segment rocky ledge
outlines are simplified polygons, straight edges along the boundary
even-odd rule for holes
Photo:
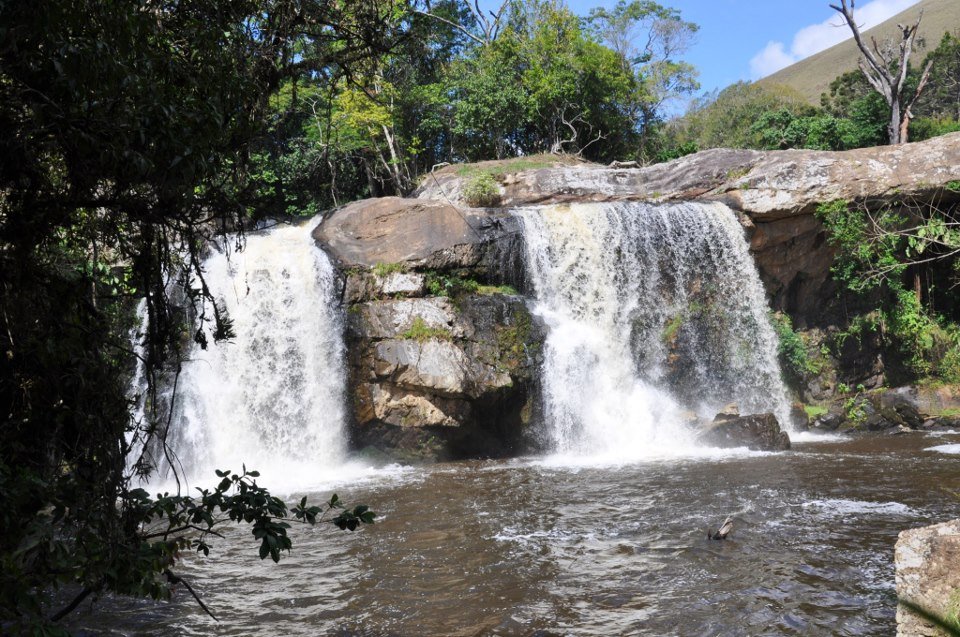
[[[840,199],[872,209],[901,206],[906,202],[944,205],[960,198],[960,135],[956,133],[920,143],[843,152],[710,150],[663,164],[635,169],[612,168],[581,163],[523,170],[532,163],[520,160],[438,170],[409,198],[390,197],[352,203],[330,213],[314,231],[314,238],[335,260],[344,276],[344,298],[348,316],[349,387],[353,405],[353,433],[356,444],[427,459],[504,455],[516,452],[528,439],[544,331],[519,295],[525,292],[524,252],[519,223],[507,208],[565,202],[714,200],[726,203],[739,214],[773,308],[789,313],[798,327],[829,326],[835,290],[828,273],[834,255],[815,212],[818,204]],[[704,436],[715,444],[739,444],[748,438],[764,448],[783,448],[789,443],[760,415],[732,423],[714,423]],[[489,208],[467,207],[463,194],[469,180],[479,174],[492,175],[499,191],[499,206]],[[915,417],[902,409],[883,407],[872,426],[915,426]],[[856,384],[884,376],[873,359],[857,360]],[[830,388],[813,387],[810,392],[814,399]]]
[[[721,201],[740,213],[750,237],[752,252],[774,308],[790,313],[801,325],[823,325],[833,317],[826,310],[836,291],[828,276],[833,254],[815,212],[820,203],[843,200],[872,209],[924,203],[946,205],[960,200],[960,192],[951,186],[960,179],[960,132],[916,143],[837,152],[800,150],[764,151],[728,149],[707,150],[665,163],[639,168],[612,168],[593,164],[567,165],[511,173],[508,162],[499,169],[484,167],[486,171],[498,170],[501,206],[512,207],[542,204],[638,200],[660,202],[687,200]],[[454,166],[440,170],[412,195],[422,200],[465,206],[463,192],[471,174]]]

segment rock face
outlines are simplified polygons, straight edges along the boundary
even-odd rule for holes
[[[503,210],[460,210],[449,203],[389,197],[355,202],[333,212],[314,230],[314,239],[332,255],[345,275],[343,299],[347,309],[348,388],[352,403],[352,436],[356,446],[378,449],[400,459],[432,460],[517,454],[529,433],[528,426],[535,407],[535,387],[543,330],[516,291],[524,285],[522,240],[515,219]]]
[[[895,550],[896,584],[897,595],[902,600],[908,601],[937,616],[953,622],[954,627],[960,628],[960,524],[960,519],[949,522],[905,531],[899,534]],[[897,637],[937,637],[947,634],[902,605],[897,610]]]
[[[536,374],[543,335],[541,326],[530,314],[521,296],[499,293],[459,293],[454,298],[426,295],[425,273],[393,273],[383,276],[366,272],[354,272],[347,275],[347,337],[350,389],[353,405],[353,439],[358,446],[375,448],[402,459],[432,460],[517,454],[525,438],[534,408]]]
[[[348,347],[355,442],[428,458],[508,454],[519,447],[531,415],[543,331],[515,291],[525,292],[524,253],[519,223],[508,208],[549,203],[630,200],[672,201],[698,199],[724,202],[738,213],[774,309],[789,312],[798,328],[830,327],[835,288],[828,275],[833,253],[815,211],[820,203],[841,199],[873,209],[898,205],[900,201],[949,203],[960,198],[947,184],[960,178],[960,132],[920,143],[843,152],[710,150],[642,169],[576,164],[498,173],[501,208],[479,209],[466,206],[461,196],[470,173],[451,167],[436,172],[411,198],[391,197],[352,203],[330,213],[314,232],[314,239],[335,259],[345,276],[343,300],[349,312]],[[789,440],[769,414],[715,422],[703,435],[710,443],[765,449],[787,449]],[[883,377],[883,364],[875,355],[857,350],[848,355],[850,373],[823,375],[806,393],[815,400],[829,398],[842,383],[872,389]],[[916,415],[905,408],[882,406],[871,426],[916,428]],[[478,285],[511,287],[482,292]],[[814,426],[834,427],[826,420]]]
[[[446,202],[385,197],[355,202],[333,212],[314,231],[313,236],[344,268],[399,264],[410,269],[446,271],[465,270],[470,274],[490,281],[507,282],[519,288],[523,285],[523,249],[517,221],[504,210],[461,209]]]
[[[772,151],[713,149],[668,162],[638,169],[615,169],[594,165],[553,167],[507,175],[502,180],[504,207],[567,202],[631,200],[671,201],[696,199],[718,200],[743,213],[750,234],[751,248],[774,308],[788,312],[803,324],[820,325],[825,318],[823,300],[833,298],[835,289],[828,276],[833,253],[815,213],[819,204],[839,199],[873,208],[895,205],[898,201],[950,203],[960,198],[945,185],[960,178],[960,132],[917,143],[837,152],[800,150]],[[448,201],[460,206],[463,177],[446,168],[413,195],[425,200]]]
[[[788,434],[782,431],[776,418],[772,413],[757,414],[742,416],[724,411],[717,415],[713,422],[705,427],[699,435],[699,440],[708,445],[723,448],[746,447],[753,450],[772,451],[781,451],[790,449],[791,444]]]

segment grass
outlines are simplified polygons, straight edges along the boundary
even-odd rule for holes
[[[555,155],[544,154],[539,155],[458,165],[453,169],[458,177],[469,177],[484,174],[488,175],[498,180],[509,174],[525,171],[552,167],[571,163],[565,157]]]
[[[372,270],[375,275],[381,278],[393,273],[404,272],[407,266],[403,263],[377,263]]]
[[[451,332],[447,329],[440,327],[429,327],[421,317],[416,317],[409,329],[400,335],[401,338],[407,340],[414,340],[421,343],[431,340],[442,340],[449,341],[452,337]]]
[[[808,417],[811,421],[819,417],[828,413],[828,409],[826,407],[818,405],[804,405],[803,409],[806,413]]]
[[[518,295],[518,291],[510,285],[479,285],[476,290],[477,293],[483,295],[492,295],[496,294],[509,295]]]

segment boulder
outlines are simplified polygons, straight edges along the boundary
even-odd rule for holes
[[[353,402],[353,439],[358,446],[375,448],[405,460],[432,460],[517,454],[531,433],[527,429],[534,407],[535,385],[543,338],[543,327],[529,312],[522,297],[502,294],[471,294],[458,297],[384,298],[354,303],[347,314],[347,339],[351,398]]]
[[[811,428],[826,431],[835,431],[843,424],[844,420],[843,415],[836,413],[827,413],[817,417],[812,423]]]
[[[728,413],[721,413],[700,432],[699,439],[702,443],[712,446],[726,448],[747,447],[753,450],[774,451],[789,450],[791,445],[788,434],[781,429],[776,417],[770,413],[741,416]]]
[[[504,210],[460,209],[447,202],[385,197],[354,202],[331,212],[314,230],[313,237],[338,263],[343,270],[389,265],[402,270],[433,270],[437,271],[466,270],[482,279],[523,286],[523,246],[517,220]],[[401,282],[382,281],[380,293],[390,294],[388,287]],[[360,289],[360,296],[374,297],[377,290]],[[413,286],[411,281],[401,286],[401,293]]]
[[[895,571],[896,591],[899,599],[910,602],[938,617],[953,620],[955,627],[960,628],[960,528],[960,519],[944,523],[903,531],[899,534],[895,549]],[[901,604],[897,611],[897,637],[933,637],[947,634]]]

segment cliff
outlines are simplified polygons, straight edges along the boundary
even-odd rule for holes
[[[348,309],[348,344],[356,442],[429,458],[508,454],[532,442],[527,426],[536,405],[534,399],[543,329],[525,305],[524,249],[516,219],[508,213],[511,208],[563,203],[638,200],[661,202],[692,200],[723,202],[738,213],[773,309],[788,313],[801,328],[829,328],[841,311],[830,273],[834,252],[815,213],[819,204],[839,199],[874,210],[917,204],[945,205],[960,198],[951,183],[960,179],[960,137],[957,133],[914,144],[839,152],[710,150],[649,167],[624,169],[585,164],[512,171],[510,161],[445,168],[434,173],[408,198],[385,198],[357,202],[333,211],[314,231],[315,240],[334,257],[345,276],[344,301]],[[496,208],[470,208],[463,194],[470,181],[482,172],[495,178],[500,202]],[[870,352],[850,355],[849,368],[824,377],[870,380],[878,375]],[[832,385],[812,388],[811,393],[831,391]]]

